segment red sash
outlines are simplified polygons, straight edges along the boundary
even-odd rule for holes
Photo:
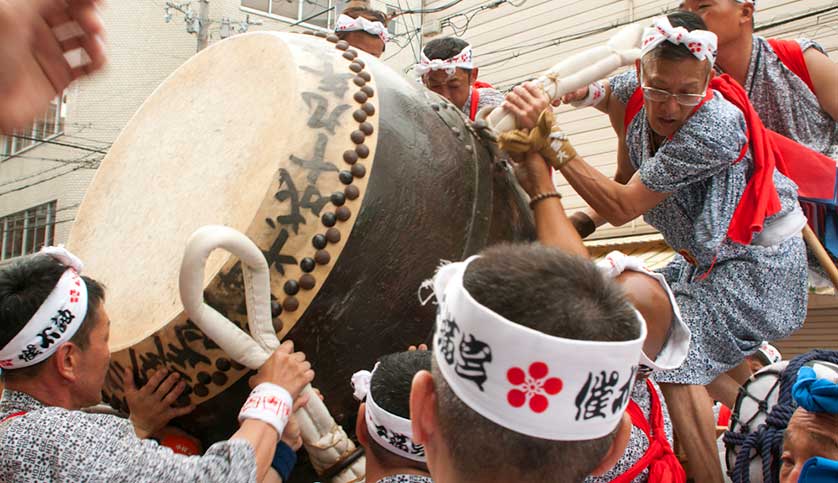
[[[627,410],[632,420],[633,425],[643,431],[649,440],[649,446],[643,457],[639,460],[628,470],[614,479],[611,483],[631,483],[644,469],[649,468],[648,483],[686,483],[686,475],[684,470],[674,453],[666,438],[662,408],[657,394],[651,381],[647,379],[646,382],[651,401],[650,417],[652,425],[645,418],[642,411],[634,401],[630,401]]]
[[[822,202],[836,202],[836,171],[835,160],[799,144],[765,127],[750,102],[744,89],[726,73],[712,79],[708,88],[717,90],[730,102],[742,111],[747,125],[747,137],[753,160],[753,172],[732,218],[727,235],[733,241],[745,245],[750,244],[754,233],[762,230],[765,218],[779,212],[781,205],[773,181],[774,167],[798,185],[800,198]],[[638,88],[627,105],[624,123],[627,127],[643,106],[642,89]]]
[[[20,411],[18,412],[12,413],[8,415],[0,421],[0,425],[16,417],[18,417],[26,414],[26,411]]]
[[[805,83],[814,94],[815,89],[812,81],[804,58],[802,49],[797,41],[793,40],[767,39],[768,42],[782,63]]]
[[[471,121],[475,120],[478,109],[478,107],[480,96],[478,89],[483,88],[492,88],[492,85],[481,81],[475,81],[472,87],[471,99],[469,117]]]

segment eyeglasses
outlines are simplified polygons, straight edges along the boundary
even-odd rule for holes
[[[683,106],[696,106],[703,100],[706,95],[706,91],[701,94],[673,94],[667,91],[644,86],[642,87],[644,98],[654,102],[667,102],[670,97],[674,97],[677,103]]]

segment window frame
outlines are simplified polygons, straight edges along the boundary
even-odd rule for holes
[[[240,10],[247,13],[279,21],[288,24],[321,31],[326,32],[332,32],[336,23],[338,14],[335,10],[336,3],[335,0],[327,0],[332,8],[327,13],[327,22],[325,27],[306,22],[297,23],[302,19],[306,18],[303,14],[303,5],[306,0],[296,0],[298,3],[297,17],[296,19],[271,13],[273,2],[282,0],[268,0],[268,11],[265,11],[245,6],[240,2]]]
[[[16,212],[0,217],[0,261],[4,262],[16,258],[36,253],[43,246],[54,245],[57,208],[57,200],[53,200]],[[39,228],[44,228],[42,245],[37,247],[38,237]],[[18,241],[15,237],[19,234],[20,253],[16,253],[15,246]],[[45,215],[43,227],[38,223],[39,215]],[[21,226],[14,226],[23,221]],[[34,227],[30,225],[34,222]]]
[[[19,130],[14,132],[10,135],[5,135],[0,132],[0,160],[5,160],[24,153],[38,146],[54,139],[64,134],[66,118],[66,107],[67,105],[65,93],[63,92],[51,101],[51,107],[37,119],[23,132]],[[51,120],[53,124],[52,132],[47,133],[46,128],[50,122],[49,115],[53,105],[55,105],[55,112]],[[16,135],[25,135],[33,140],[21,139],[15,136]],[[40,136],[36,133],[40,130],[44,131]],[[25,146],[20,147],[18,146],[26,143]],[[9,140],[12,142],[8,145]]]

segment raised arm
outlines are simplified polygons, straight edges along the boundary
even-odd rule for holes
[[[637,174],[633,173],[626,184],[622,184],[607,177],[589,164],[578,154],[560,167],[562,173],[574,189],[596,213],[613,225],[618,226],[632,220],[662,202],[670,194],[655,192],[645,187]],[[522,126],[534,126],[542,112],[549,107],[549,99],[535,85],[527,83],[514,89],[507,97],[505,106],[520,119],[528,119]],[[628,164],[627,156],[623,156],[621,176],[626,176],[632,169]],[[613,124],[618,118],[622,127],[622,118],[615,114],[610,116]],[[618,132],[618,138],[622,133],[622,128]]]

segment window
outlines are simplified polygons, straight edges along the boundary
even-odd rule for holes
[[[30,147],[38,144],[42,141],[55,136],[63,132],[66,115],[66,100],[63,93],[52,100],[48,111],[34,122],[32,127],[28,129],[17,131],[11,135],[0,135],[0,158],[7,158],[17,154]]]
[[[0,218],[0,240],[2,244],[0,252],[0,259],[4,260],[37,252],[41,247],[54,244],[56,201],[52,201]]]
[[[241,0],[241,6],[248,11],[260,14],[267,14],[271,17],[279,20],[327,29],[332,29],[337,16],[334,10],[336,1],[332,0]]]

